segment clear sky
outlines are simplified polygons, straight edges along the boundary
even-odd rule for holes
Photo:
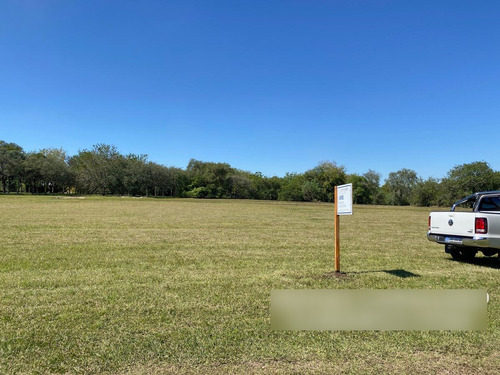
[[[70,155],[99,143],[113,144],[123,153],[148,154],[151,161],[185,168],[190,158],[206,161],[227,162],[234,167],[271,176],[304,171],[327,159],[345,166],[349,173],[363,173],[372,168],[385,176],[402,168],[412,168],[423,177],[443,177],[454,165],[483,160],[500,170],[500,1],[307,0],[173,0],[142,1],[1,0],[0,4],[0,139],[18,144],[28,151],[49,147],[63,147]]]

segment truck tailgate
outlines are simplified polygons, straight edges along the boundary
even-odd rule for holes
[[[475,214],[474,212],[453,212],[432,212],[430,220],[430,233],[435,234],[470,237],[474,236]]]

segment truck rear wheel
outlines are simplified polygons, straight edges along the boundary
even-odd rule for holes
[[[475,256],[477,254],[477,250],[473,248],[460,247],[451,245],[444,245],[448,248],[446,248],[446,252],[450,253],[453,258],[457,260],[472,260]]]

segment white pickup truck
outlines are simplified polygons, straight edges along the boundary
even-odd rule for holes
[[[479,192],[469,196],[457,202],[452,206],[451,211],[445,212],[431,212],[429,216],[429,230],[427,236],[429,240],[445,245],[445,252],[450,253],[453,258],[458,259],[471,259],[480,251],[486,256],[492,256],[500,252],[500,191],[490,191],[488,192]],[[455,210],[459,207],[459,211]],[[464,210],[466,206],[468,210]]]

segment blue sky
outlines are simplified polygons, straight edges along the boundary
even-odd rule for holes
[[[500,171],[500,153],[496,140],[500,125],[500,1],[303,0],[201,1],[69,1],[5,0],[0,3],[0,139],[17,143],[28,151],[49,147],[63,147],[70,155],[99,143],[113,144],[123,153],[148,154],[151,161],[184,168],[190,159],[226,162],[238,168],[271,176],[304,171],[327,159],[345,166],[349,173],[363,173],[372,168],[385,176],[402,168],[412,168],[423,177],[442,177],[455,165],[483,159]]]

